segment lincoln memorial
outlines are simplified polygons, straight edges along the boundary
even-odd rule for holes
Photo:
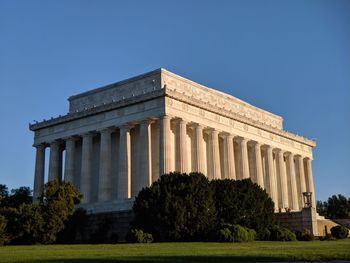
[[[163,174],[173,171],[186,172],[196,171],[201,172],[210,179],[219,179],[223,178],[240,179],[249,178],[266,190],[274,202],[276,211],[300,211],[305,205],[303,193],[311,193],[311,205],[315,207],[315,194],[312,169],[312,150],[316,143],[311,140],[284,130],[282,117],[266,111],[225,93],[204,86],[163,69],[158,69],[151,72],[73,96],[69,98],[69,112],[65,115],[30,124],[30,128],[34,133],[34,145],[36,152],[34,186],[34,201],[40,196],[45,182],[53,180],[63,180],[71,182],[82,192],[83,198],[81,206],[94,213],[131,209],[134,198],[143,187],[149,186]]]

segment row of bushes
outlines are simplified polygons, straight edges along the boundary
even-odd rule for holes
[[[142,230],[142,233],[150,233],[156,242],[191,241],[210,241],[243,242],[256,239],[261,240],[292,241],[297,240],[312,240],[313,236],[305,231],[295,233],[281,226],[276,225],[274,213],[274,204],[264,189],[254,183],[250,179],[238,180],[225,179],[221,180],[210,180],[201,173],[182,174],[175,172],[162,176],[149,187],[142,189],[136,198],[133,208],[135,217],[131,227],[136,230]]]
[[[221,242],[248,242],[256,240],[283,241],[310,241],[314,240],[314,236],[310,232],[306,230],[293,232],[286,228],[279,225],[275,225],[270,228],[266,228],[264,232],[266,234],[263,236],[258,236],[255,230],[235,224],[236,225],[229,224],[225,224],[217,231],[210,241]],[[142,230],[135,229],[131,229],[126,237],[126,241],[130,243],[153,243],[153,238],[152,234],[143,232]],[[331,234],[318,238],[322,241],[325,240],[340,239],[347,238],[349,230],[343,226],[336,226],[331,229]]]

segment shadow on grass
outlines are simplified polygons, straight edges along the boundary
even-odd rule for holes
[[[280,258],[276,257],[272,257],[242,256],[158,256],[156,257],[134,257],[114,258],[107,259],[103,258],[99,259],[97,258],[89,259],[85,258],[77,259],[60,259],[37,261],[39,260],[34,261],[37,263],[80,263],[84,262],[91,263],[101,263],[124,262],[143,262],[147,263],[152,262],[163,262],[167,263],[178,262],[218,262],[222,263],[231,262],[274,262],[289,261],[293,261],[293,259]],[[25,261],[26,263],[31,262],[29,261]]]

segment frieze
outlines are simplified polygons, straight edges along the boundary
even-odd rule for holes
[[[194,110],[192,105],[190,113],[195,115],[200,116],[204,113],[206,119],[229,126],[238,130],[255,135],[257,135],[268,140],[280,143],[287,146],[292,147],[301,151],[311,153],[312,149],[311,147],[284,137],[278,134],[269,132],[270,131],[263,130],[257,127],[252,126],[246,123],[238,122],[240,121],[235,121],[229,118],[201,109],[198,111]],[[167,98],[172,101],[171,106],[179,110],[183,110],[184,106],[186,103],[178,101],[174,99]]]
[[[174,80],[174,76],[162,75],[162,80],[166,87],[166,93],[173,91],[177,93],[193,100],[199,101],[203,103],[207,103],[211,106],[218,108],[229,113],[234,113],[251,120],[260,122],[264,124],[278,129],[282,129],[282,119],[281,117],[257,108],[246,103],[234,97],[227,94],[222,93],[187,80],[185,80],[192,83],[190,84],[185,82],[184,78]]]

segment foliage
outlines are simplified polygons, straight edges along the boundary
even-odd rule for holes
[[[270,234],[269,240],[274,241],[296,241],[296,235],[290,230],[286,228],[279,225],[274,225],[273,227],[269,228]]]
[[[349,229],[346,228],[346,227],[338,225],[339,226],[335,226],[331,228],[331,233],[334,238],[339,239],[343,239],[347,237],[349,233]]]
[[[0,207],[1,205],[1,200],[8,197],[9,193],[8,188],[6,185],[0,184]]]
[[[233,236],[229,228],[223,228],[219,230],[217,234],[217,240],[215,241],[224,242],[233,242],[234,240],[233,241]]]
[[[69,182],[59,183],[57,180],[46,183],[44,188],[43,201],[41,205],[43,212],[43,218],[45,222],[45,233],[42,242],[45,243],[53,243],[56,239],[56,235],[64,228],[64,224],[73,213],[74,205],[78,204],[81,199],[81,195],[77,189]]]
[[[321,241],[322,241],[337,240],[330,234],[328,233],[324,236],[320,236],[319,239]]]
[[[253,241],[257,239],[257,233],[254,229],[248,228],[246,228],[246,230],[248,234],[248,241]]]
[[[311,234],[309,230],[305,229],[302,231],[296,231],[295,233],[297,240],[302,241],[312,241],[314,238],[312,234]]]
[[[334,195],[328,198],[327,202],[323,202],[319,201],[317,203],[317,211],[319,214],[331,219],[343,219],[350,218],[350,198],[347,199],[346,197],[340,194],[338,194],[338,196]]]
[[[10,195],[6,186],[7,185],[0,185],[0,207],[7,207],[18,208],[23,204],[28,204],[32,203],[32,196],[31,194],[32,192],[29,187],[25,187],[23,186],[17,189],[12,189]]]
[[[41,206],[37,204],[22,204],[19,208],[13,211],[13,217],[8,218],[9,224],[9,228],[11,225],[11,230],[8,232],[11,233],[11,244],[31,244],[42,243],[42,238],[45,233],[45,223],[42,216],[43,212]]]
[[[227,242],[247,242],[255,240],[256,236],[256,232],[252,229],[247,228],[236,224],[234,225],[230,224],[226,224],[222,226],[222,227],[218,232],[216,241]]]
[[[1,215],[0,216],[0,246],[4,245],[7,241],[7,235],[5,231],[6,225],[7,225],[7,221],[5,217]]]
[[[78,241],[83,235],[84,237],[84,229],[86,226],[87,221],[88,217],[86,210],[82,208],[77,208],[72,215],[70,215],[65,225],[64,229],[63,229],[57,234],[57,238],[56,243],[65,244],[70,244],[75,243],[77,239]]]
[[[274,216],[274,206],[273,202],[266,192],[256,184],[249,179],[239,180],[223,179],[225,180],[212,180],[210,184],[214,192],[214,199],[219,223],[237,224],[260,231],[274,224],[275,217]]]
[[[36,204],[26,203],[30,200],[27,198],[31,191],[26,187],[22,187],[16,190],[12,191],[10,197],[17,196],[13,198],[14,202],[7,202],[5,207],[0,208],[0,214],[6,218],[7,222],[5,230],[10,244],[28,244],[45,243],[43,244],[53,243],[56,239],[56,234],[64,228],[64,224],[73,213],[74,205],[80,201],[81,196],[77,189],[70,183],[58,183],[57,181],[53,181],[46,184],[41,204]]]
[[[131,229],[128,233],[126,237],[126,241],[130,243],[152,243],[153,241],[153,237],[151,234],[147,233],[145,233],[141,230],[135,229]]]
[[[257,239],[260,240],[270,240],[271,234],[271,230],[270,232],[269,228],[263,228],[258,230],[260,231],[257,234]]]
[[[152,234],[156,241],[187,241],[202,240],[213,227],[216,215],[214,202],[212,196],[213,194],[208,179],[203,175],[199,173],[183,174],[175,172],[162,176],[148,188],[142,189],[136,199],[133,208],[135,219],[132,225],[136,229],[141,229]]]

